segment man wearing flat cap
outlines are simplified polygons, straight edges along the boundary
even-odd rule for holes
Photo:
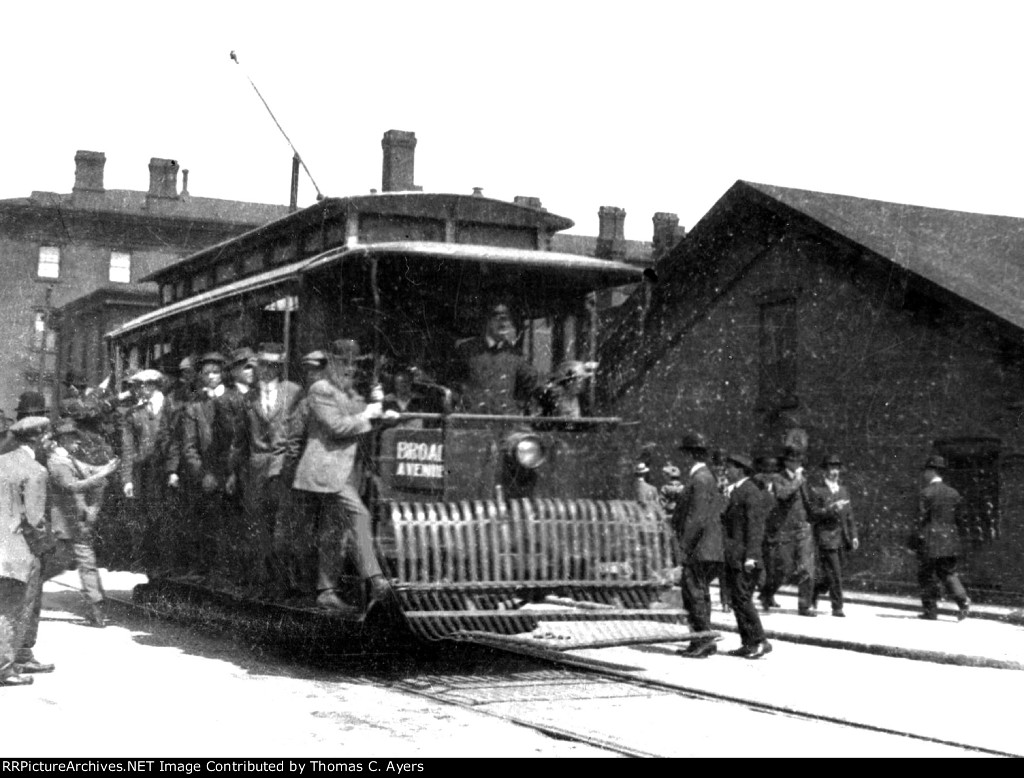
[[[161,388],[163,375],[155,369],[147,368],[134,374],[129,379],[134,386],[138,402],[125,415],[121,433],[121,478],[123,494],[132,501],[130,510],[141,535],[135,540],[137,547],[133,554],[134,566],[154,575],[158,572],[166,555],[161,543],[162,522],[166,519],[167,488],[174,479],[176,454],[173,450],[177,442],[171,425],[171,416]]]
[[[302,358],[308,386],[303,412],[306,442],[296,469],[293,486],[305,509],[301,512],[317,534],[317,606],[332,611],[350,611],[354,607],[342,598],[340,589],[343,560],[343,541],[346,531],[351,531],[355,539],[353,561],[362,580],[365,594],[364,614],[390,599],[390,586],[384,577],[374,550],[370,515],[359,494],[360,470],[357,458],[360,438],[372,429],[371,421],[382,416],[381,402],[366,404],[353,388],[354,366],[350,351],[332,355],[313,351]]]
[[[962,499],[958,491],[944,482],[943,476],[947,463],[942,456],[934,455],[927,458],[922,472],[923,488],[920,493],[915,541],[919,566],[918,574],[923,610],[919,618],[933,620],[938,619],[938,603],[943,585],[948,594],[959,606],[958,620],[964,620],[969,614],[970,601],[957,573],[956,567],[960,551],[956,520],[957,514],[961,507]]]
[[[821,464],[823,475],[821,484],[811,489],[815,504],[813,529],[817,554],[816,576],[812,606],[816,608],[819,595],[829,592],[833,617],[844,617],[844,604],[842,566],[842,556],[845,552],[858,550],[859,542],[849,491],[840,480],[842,462],[838,455],[832,454],[825,457]]]
[[[762,602],[773,602],[777,589],[788,580],[798,585],[798,613],[802,616],[817,616],[813,606],[814,566],[814,540],[810,521],[813,507],[813,497],[803,469],[803,451],[794,447],[786,447],[782,459],[783,469],[774,477],[773,486],[776,503],[775,514],[769,521],[773,531],[777,533],[778,543],[773,567],[768,569],[767,580],[761,594]]]
[[[48,417],[49,413],[44,396],[40,393],[33,391],[21,392],[15,411],[16,420],[32,417]],[[18,438],[13,434],[13,427],[10,427],[0,446],[0,455],[16,450],[22,445]],[[41,445],[36,452],[36,460],[45,467],[46,456]]]
[[[460,395],[460,407],[465,413],[507,415],[526,414],[538,387],[537,374],[520,352],[518,344],[518,335],[510,306],[505,301],[496,301],[488,307],[483,335],[460,341],[457,345],[450,382]]]
[[[729,502],[722,519],[726,580],[742,646],[730,654],[756,660],[772,650],[771,644],[766,640],[759,616],[753,604],[753,597],[762,564],[762,555],[764,526],[772,504],[770,498],[751,478],[754,473],[754,464],[750,457],[743,454],[733,453],[724,456],[724,471],[728,484],[725,491]]]
[[[242,498],[245,531],[239,550],[249,560],[247,565],[251,583],[262,585],[269,579],[271,570],[271,541],[289,490],[291,473],[286,472],[286,462],[295,463],[298,454],[293,450],[289,458],[289,447],[295,444],[295,436],[291,435],[302,394],[301,386],[293,382],[283,380],[282,374],[286,356],[283,343],[263,343],[256,357],[256,383],[244,398],[241,428],[232,445],[231,470],[236,474]]]
[[[723,507],[715,476],[707,466],[708,446],[704,436],[699,433],[691,432],[684,435],[679,449],[682,469],[689,476],[686,489],[677,507],[673,523],[676,531],[682,568],[681,591],[691,629],[695,632],[710,632],[710,582],[721,575],[723,561],[722,528],[720,518]],[[694,640],[682,655],[689,658],[707,658],[718,651],[713,639]]]
[[[12,566],[7,568],[9,577],[25,583],[14,620],[14,633],[11,638],[14,649],[14,665],[3,671],[5,685],[24,683],[12,679],[13,674],[53,672],[55,665],[39,662],[34,655],[40,618],[44,567],[53,556],[55,543],[46,514],[47,492],[47,470],[38,460],[39,453],[50,445],[50,421],[47,417],[23,415],[10,429],[17,446],[14,450],[0,456],[0,482],[7,491],[0,503],[13,507],[21,536],[30,552],[27,567],[19,544],[0,541],[0,554],[7,555]],[[43,409],[41,402],[34,405],[28,397],[25,403],[19,402],[20,411]],[[4,608],[9,613],[14,603],[9,599]],[[7,592],[13,598],[17,593]],[[5,562],[0,558],[0,568]]]

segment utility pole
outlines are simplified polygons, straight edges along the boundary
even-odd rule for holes
[[[42,330],[40,334],[39,353],[39,368],[37,378],[37,391],[45,397],[43,389],[45,381],[44,376],[46,367],[47,339],[51,314],[52,302],[53,284],[47,286],[45,293],[45,298],[44,307],[42,313]]]

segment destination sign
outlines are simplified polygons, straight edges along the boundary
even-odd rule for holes
[[[443,487],[444,471],[444,446],[441,440],[441,430],[408,430],[396,435],[394,443],[394,482],[397,487],[439,489]]]

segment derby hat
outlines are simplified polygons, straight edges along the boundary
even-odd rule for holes
[[[33,416],[45,416],[49,414],[44,396],[40,393],[31,391],[27,391],[22,393],[19,397],[15,413],[18,419]]]
[[[695,432],[689,432],[683,435],[682,440],[678,448],[683,451],[701,451],[706,452],[708,448],[707,440],[701,433]]]
[[[259,351],[257,355],[257,361],[265,363],[274,364],[283,363],[285,359],[285,350],[283,344],[279,343],[261,343]]]
[[[646,474],[650,472],[648,465],[640,461],[635,467],[633,472],[637,475],[642,475]]]
[[[186,356],[179,362],[178,367],[179,371],[191,370],[195,370],[195,362],[192,356]]]
[[[830,454],[823,459],[821,465],[822,468],[827,469],[830,467],[842,467],[843,463],[839,456],[835,454]]]
[[[50,426],[51,422],[47,417],[30,415],[19,419],[10,427],[10,431],[17,436],[27,436],[47,430]]]
[[[748,474],[752,473],[754,470],[754,465],[752,460],[749,456],[739,453],[730,453],[725,458],[725,462],[733,464],[739,467]]]
[[[942,470],[946,468],[947,464],[944,457],[937,455],[932,455],[927,458],[924,465],[924,469]]]
[[[804,454],[802,450],[793,446],[785,446],[782,457],[782,460],[803,462],[804,458]]]

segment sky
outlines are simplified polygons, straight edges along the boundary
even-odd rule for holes
[[[0,198],[26,197],[34,190],[68,192],[73,187],[76,149],[106,152],[105,187],[146,190],[150,157],[173,158],[188,171],[192,196],[288,203],[292,152],[249,82],[259,89],[326,196],[362,194],[381,185],[381,137],[389,128],[416,132],[415,182],[428,192],[472,192],[504,200],[520,195],[539,197],[546,209],[574,220],[573,233],[596,235],[600,205],[623,207],[626,238],[650,241],[654,212],[675,212],[690,229],[737,179],[934,207],[1024,217],[1024,110],[1021,103],[1023,3],[1013,2],[727,0],[518,0],[514,3],[448,0],[235,2],[231,0],[133,2],[6,3],[0,13],[0,101],[5,119],[0,141]],[[303,174],[298,203],[312,205],[317,191]]]

